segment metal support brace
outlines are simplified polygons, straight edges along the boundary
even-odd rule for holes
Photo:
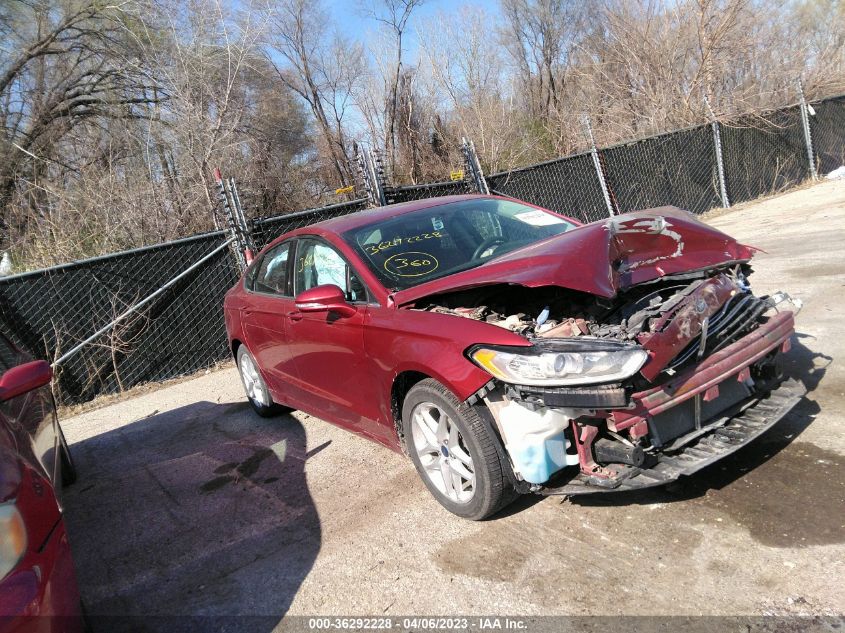
[[[218,188],[218,195],[226,220],[226,229],[232,238],[232,252],[239,270],[243,272],[252,261],[254,250],[253,242],[247,221],[241,205],[234,179],[223,180],[219,169],[215,169],[214,175]]]
[[[464,156],[466,167],[466,171],[471,177],[476,191],[481,194],[489,195],[490,191],[478,158],[473,142],[462,136],[462,144],[461,149]]]
[[[800,108],[801,120],[804,134],[806,149],[810,173],[813,180],[818,178],[815,161],[813,144],[809,118],[810,107],[806,101],[801,80],[799,79],[797,82],[800,100]]]
[[[377,191],[380,202],[379,206],[386,206],[388,203],[388,186],[386,180],[386,174],[382,157],[379,152],[371,148],[369,151],[370,155],[370,160],[374,175],[374,179],[377,186]]]
[[[590,151],[594,166],[599,182],[609,217],[615,216],[618,212],[611,199],[607,185],[603,167],[598,152],[595,142],[590,119],[588,115],[584,114],[582,121],[590,143]]]
[[[717,167],[717,173],[719,184],[721,201],[724,208],[730,207],[730,203],[727,191],[723,155],[723,151],[720,133],[720,127],[708,99],[705,96],[704,100],[708,110],[713,137]]]
[[[375,202],[371,180],[371,175],[365,153],[360,146],[356,146],[355,161],[364,191],[368,200],[368,206],[377,206]]]
[[[359,170],[370,205],[374,207],[382,206],[386,206],[386,198],[384,188],[384,174],[381,166],[380,161],[372,149],[365,150],[359,147],[356,158],[357,165]]]
[[[252,225],[247,219],[240,200],[239,193],[234,178],[229,178],[228,182],[230,195],[233,205],[233,210],[239,226],[239,230],[238,235],[242,251],[247,265],[251,264],[255,254],[256,250],[255,244],[252,233]]]

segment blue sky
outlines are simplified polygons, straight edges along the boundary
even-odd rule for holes
[[[373,19],[365,17],[360,0],[324,0],[324,5],[331,16],[342,32],[355,39],[364,40],[368,32],[374,32],[377,28],[377,24]],[[415,9],[412,17],[407,39],[407,43],[404,48],[406,53],[412,62],[416,57],[416,34],[415,29],[417,21],[435,16],[439,13],[452,13],[467,5],[483,7],[488,13],[495,16],[499,13],[499,0],[472,0],[468,2],[455,2],[455,0],[426,0],[423,5]]]

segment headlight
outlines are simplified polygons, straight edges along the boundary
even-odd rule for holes
[[[630,377],[642,367],[649,356],[645,350],[627,345],[599,344],[594,351],[587,342],[578,341],[578,349],[573,349],[573,345],[566,345],[566,351],[535,347],[517,348],[499,348],[479,346],[470,350],[469,357],[478,365],[496,378],[509,383],[533,386],[560,386],[594,384],[618,381]]]
[[[0,504],[0,580],[12,570],[22,557],[26,550],[27,542],[26,529],[22,518],[13,501]]]

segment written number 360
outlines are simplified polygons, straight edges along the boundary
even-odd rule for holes
[[[384,264],[385,269],[389,272],[399,276],[422,276],[430,273],[438,267],[438,263],[435,257],[427,253],[417,252],[397,253],[386,260]]]
[[[427,259],[420,259],[396,258],[393,263],[395,269],[399,269],[404,268],[409,266],[414,267],[427,267],[431,265],[431,260]]]

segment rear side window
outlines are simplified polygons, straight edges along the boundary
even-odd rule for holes
[[[288,258],[291,242],[286,242],[271,249],[264,255],[255,272],[252,285],[254,291],[282,295],[287,295],[288,263]]]

